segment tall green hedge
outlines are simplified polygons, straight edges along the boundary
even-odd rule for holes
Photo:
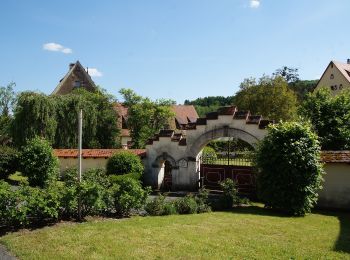
[[[39,137],[35,137],[35,138],[29,141],[26,146],[23,147],[22,152],[20,158],[20,168],[23,175],[28,177],[29,185],[34,186],[44,187],[47,183],[54,179],[57,179],[58,175],[58,159],[54,156],[52,147],[50,145],[47,141]]]
[[[140,175],[143,173],[144,167],[139,156],[136,155],[131,152],[127,151],[123,151],[115,154],[110,157],[107,162],[106,168],[108,176],[109,175],[118,175],[133,174]]]
[[[268,133],[259,146],[256,156],[256,163],[258,170],[258,195],[265,203],[267,207],[282,210],[293,215],[304,215],[312,210],[310,209],[316,204],[318,196],[318,192],[321,186],[323,170],[320,161],[320,145],[316,134],[311,130],[310,126],[294,122],[288,122],[271,126]]]

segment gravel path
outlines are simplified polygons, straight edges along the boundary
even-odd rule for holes
[[[6,249],[3,245],[0,245],[0,260],[17,260],[17,258],[11,255]]]

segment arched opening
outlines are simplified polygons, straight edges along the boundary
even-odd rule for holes
[[[231,179],[235,181],[238,186],[239,193],[246,196],[255,197],[256,191],[256,185],[255,176],[253,172],[252,161],[253,153],[256,147],[258,140],[253,136],[241,130],[225,128],[221,129],[216,129],[214,133],[210,132],[205,133],[198,138],[192,147],[192,152],[197,154],[195,157],[198,165],[200,165],[199,170],[200,186],[210,190],[221,190],[220,183],[226,179]]]
[[[168,160],[165,160],[163,164],[163,168],[164,173],[163,180],[161,186],[161,190],[164,191],[171,191],[172,189],[172,168],[173,168],[171,164]]]
[[[154,175],[156,182],[155,188],[159,190],[165,191],[169,191],[173,190],[173,177],[174,169],[176,169],[176,161],[170,156],[166,153],[161,154],[163,155],[158,156],[152,165],[152,166],[154,170]]]

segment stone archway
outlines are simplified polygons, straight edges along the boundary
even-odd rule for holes
[[[159,190],[160,189],[172,190],[173,177],[172,177],[177,170],[178,169],[177,164],[173,157],[168,154],[167,152],[164,152],[156,158],[152,164],[152,172],[154,173],[152,177],[153,179],[153,183],[156,185],[152,185],[155,189]]]
[[[177,133],[173,130],[162,130],[154,138],[150,139],[146,147],[146,157],[145,164],[146,172],[145,179],[146,183],[155,187],[159,187],[160,183],[159,175],[161,174],[157,162],[162,159],[170,158],[173,169],[172,175],[173,189],[182,190],[194,190],[198,188],[199,179],[200,165],[198,158],[201,150],[209,141],[222,137],[234,137],[244,141],[255,147],[258,142],[263,139],[267,132],[266,128],[268,124],[273,123],[272,121],[262,119],[262,116],[256,115],[251,115],[249,111],[240,111],[234,106],[220,108],[217,112],[208,113],[205,118],[201,118],[197,119],[196,123],[191,123],[187,126],[185,131]]]

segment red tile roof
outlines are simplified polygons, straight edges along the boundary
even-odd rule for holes
[[[171,111],[175,113],[175,117],[179,124],[186,124],[190,121],[191,122],[195,122],[197,118],[199,118],[198,114],[193,105],[175,105],[171,106]]]
[[[129,150],[123,149],[83,149],[82,153],[82,157],[85,158],[108,158],[112,156],[115,153],[126,151],[133,153],[143,158],[146,154],[146,150],[144,149],[127,149]],[[58,157],[62,157],[77,158],[78,154],[78,150],[76,149],[54,149],[54,155]]]
[[[350,151],[322,151],[321,154],[321,160],[326,163],[350,163]]]

